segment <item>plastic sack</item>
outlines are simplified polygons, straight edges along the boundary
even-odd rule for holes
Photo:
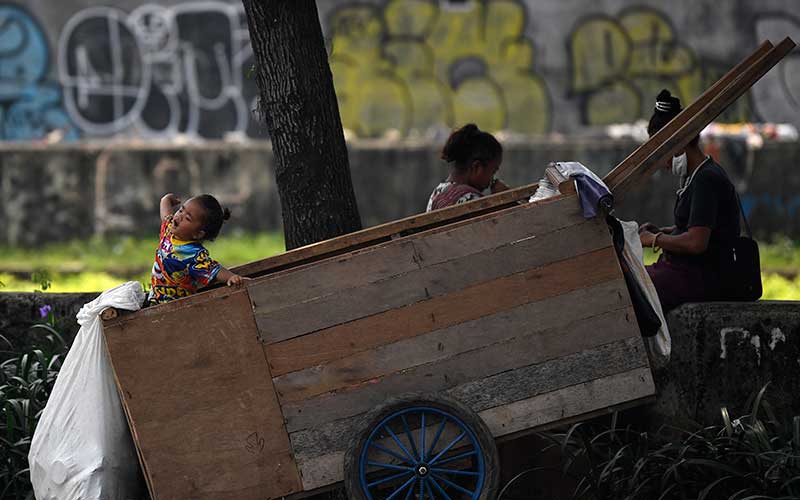
[[[643,262],[643,250],[638,233],[639,225],[634,221],[620,221],[624,232],[625,244],[623,252],[625,260],[652,306],[661,321],[661,327],[655,336],[643,337],[653,368],[660,368],[666,365],[670,359],[671,349],[671,339],[665,317],[658,296],[657,291],[648,274]]]
[[[77,315],[80,329],[67,355],[33,436],[29,454],[30,474],[34,492],[37,500],[125,500],[142,498],[144,493],[137,456],[117,390],[111,365],[108,359],[100,316],[103,310],[109,307],[127,310],[139,310],[145,298],[141,283],[129,282],[105,292],[81,308]]]

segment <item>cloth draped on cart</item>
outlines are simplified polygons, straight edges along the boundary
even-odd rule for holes
[[[35,431],[29,452],[30,476],[36,498],[40,500],[137,499],[143,496],[143,483],[140,479],[137,455],[117,389],[111,365],[107,355],[100,314],[108,307],[126,310],[139,310],[145,298],[141,283],[128,282],[105,292],[81,308],[77,315],[80,329],[64,361],[50,396]]]

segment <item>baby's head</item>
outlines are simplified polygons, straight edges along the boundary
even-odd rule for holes
[[[230,219],[230,210],[222,207],[214,196],[207,194],[191,198],[183,203],[172,219],[173,233],[176,238],[187,241],[196,240],[214,240],[218,235],[224,221]]]

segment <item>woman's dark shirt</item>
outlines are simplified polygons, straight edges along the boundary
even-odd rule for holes
[[[673,261],[713,268],[717,262],[720,249],[729,247],[740,234],[740,213],[735,188],[724,170],[708,157],[697,169],[692,180],[676,201],[674,212],[675,231],[671,234],[677,235],[687,232],[690,227],[700,226],[711,227],[711,232],[708,248],[702,255],[690,255],[669,253],[668,258]]]

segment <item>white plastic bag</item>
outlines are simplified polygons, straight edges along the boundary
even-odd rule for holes
[[[620,221],[624,232],[625,242],[623,254],[629,268],[640,285],[661,322],[662,326],[654,337],[643,337],[653,368],[660,368],[666,365],[670,359],[671,349],[671,339],[666,321],[656,289],[649,276],[643,262],[643,251],[638,232],[639,224],[634,221]]]
[[[140,499],[143,495],[136,452],[117,390],[111,365],[107,356],[100,313],[109,307],[127,310],[138,310],[146,297],[139,282],[129,282],[105,292],[91,302],[84,305],[77,315],[80,329],[59,373],[52,392],[34,433],[29,454],[30,474],[35,495],[38,500],[119,500]]]

